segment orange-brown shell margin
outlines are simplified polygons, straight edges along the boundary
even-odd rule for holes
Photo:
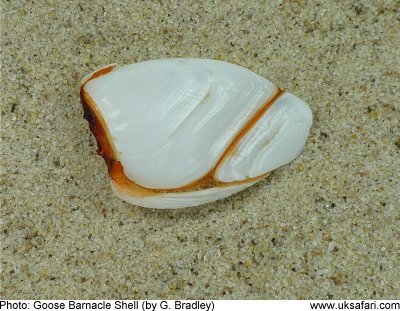
[[[166,189],[153,189],[140,186],[126,176],[121,163],[118,159],[113,145],[104,120],[99,110],[90,96],[85,90],[85,86],[89,81],[104,75],[112,71],[116,65],[114,64],[95,71],[92,75],[83,82],[80,91],[80,98],[84,113],[84,117],[89,123],[90,130],[96,139],[98,148],[97,153],[102,156],[108,168],[109,174],[115,186],[121,191],[130,195],[142,197],[164,193],[170,193],[187,192],[217,187],[225,187],[258,181],[268,176],[269,172],[253,178],[249,178],[243,181],[225,182],[218,181],[214,177],[215,172],[222,162],[225,157],[234,152],[235,148],[241,139],[269,108],[284,92],[278,88],[276,92],[255,114],[246,124],[231,143],[220,158],[215,166],[208,174],[196,181],[187,185],[178,188]]]

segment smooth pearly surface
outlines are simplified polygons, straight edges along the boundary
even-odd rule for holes
[[[207,189],[184,192],[158,194],[153,197],[143,197],[133,195],[114,183],[113,188],[120,197],[134,204],[150,207],[168,208],[198,205],[228,196],[257,182],[246,179],[258,177],[293,160],[302,152],[312,123],[311,111],[307,104],[292,94],[283,92],[266,79],[242,67],[225,62],[205,59],[167,59],[148,61],[115,68],[108,73],[88,81],[83,88],[89,94],[103,118],[114,147],[116,156],[121,163],[125,177],[142,187],[152,189],[178,189],[194,183],[211,174],[216,181],[241,183]]]

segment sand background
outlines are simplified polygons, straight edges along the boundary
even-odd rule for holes
[[[400,208],[399,167],[400,163],[399,106],[400,70],[399,7],[393,1],[38,1],[2,1],[1,48],[1,155],[2,159],[1,204],[1,298],[14,299],[226,298],[257,299],[358,299],[400,298]],[[80,79],[96,68],[115,62],[122,64],[167,57],[198,57],[224,60],[245,66],[304,99],[312,107],[314,122],[304,153],[292,163],[273,172],[270,177],[249,189],[222,201],[197,208],[167,211],[140,208],[125,203],[113,195],[104,162],[96,153],[96,144],[82,115],[79,97]]]

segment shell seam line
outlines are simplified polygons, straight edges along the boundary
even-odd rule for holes
[[[212,170],[213,176],[223,162],[226,157],[231,153],[241,140],[253,127],[276,101],[286,92],[277,86],[275,94],[268,99],[264,104],[246,123],[240,131],[234,138],[225,150],[220,158]]]

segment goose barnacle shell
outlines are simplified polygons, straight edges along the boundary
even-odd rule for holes
[[[205,59],[166,59],[149,61],[118,67],[114,64],[101,68],[85,78],[81,87],[81,99],[85,116],[98,143],[98,153],[102,155],[108,167],[113,189],[118,196],[131,203],[141,206],[155,208],[173,208],[195,206],[224,198],[248,187],[267,176],[269,172],[295,159],[303,150],[312,122],[311,111],[307,104],[295,96],[276,87],[269,81],[245,68],[225,62]]]

